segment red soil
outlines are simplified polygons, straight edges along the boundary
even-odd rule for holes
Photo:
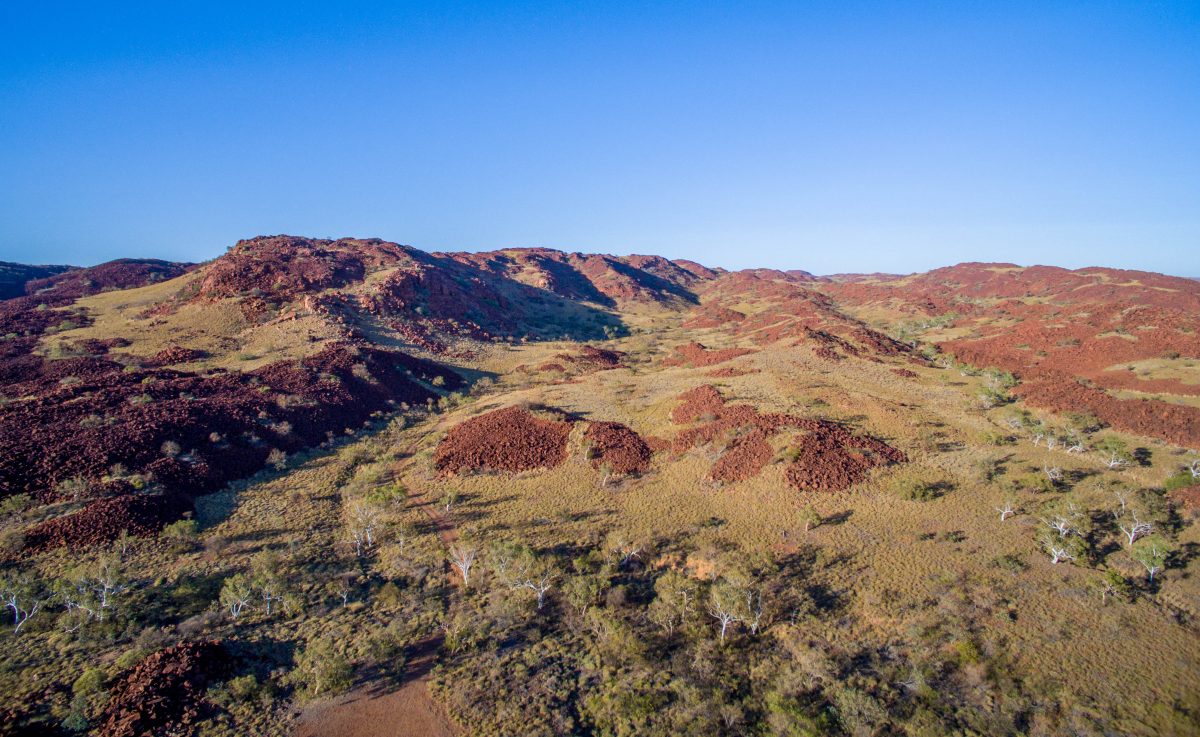
[[[434,466],[439,472],[452,473],[480,470],[516,473],[537,468],[555,467],[565,461],[567,441],[571,428],[570,423],[541,419],[521,407],[508,407],[467,420],[451,430],[440,443],[434,455]]]
[[[592,422],[588,427],[584,437],[591,443],[593,468],[599,468],[603,465],[607,465],[613,473],[621,476],[642,473],[649,469],[652,453],[650,446],[634,431],[622,424],[613,422]]]
[[[903,378],[915,378],[919,375],[917,373],[907,369],[901,368],[894,368],[890,371],[896,375]]]
[[[566,370],[562,364],[554,362],[547,362],[538,366],[537,370],[541,372],[555,372],[564,373]]]
[[[755,352],[747,349],[733,348],[718,350],[711,350],[697,341],[674,347],[676,355],[663,361],[664,366],[675,366],[684,365],[694,367],[700,367],[716,365]]]
[[[175,735],[189,733],[205,707],[205,693],[208,682],[229,672],[229,657],[218,642],[182,643],[153,653],[120,678],[110,690],[110,697],[102,715],[103,721],[97,732],[101,737],[143,737],[149,735]]]

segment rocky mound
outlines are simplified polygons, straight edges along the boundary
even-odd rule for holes
[[[97,733],[103,737],[144,737],[150,735],[185,735],[198,720],[205,705],[205,692],[209,682],[225,675],[230,667],[230,658],[218,642],[207,641],[179,644],[151,654],[114,684]]]
[[[667,366],[675,366],[704,367],[716,365],[755,352],[747,349],[732,348],[717,350],[712,350],[697,341],[674,347],[675,355],[664,360],[663,364]]]
[[[683,323],[682,327],[690,329],[717,328],[725,326],[742,321],[747,317],[744,313],[715,303],[707,303],[693,310],[693,316]]]
[[[772,459],[773,451],[768,439],[789,428],[806,431],[790,454],[794,457],[786,471],[789,482],[797,488],[819,490],[843,489],[860,480],[873,467],[907,461],[904,453],[873,437],[856,435],[835,423],[780,413],[760,413],[752,406],[727,404],[715,387],[704,385],[689,391],[679,397],[683,402],[672,411],[672,421],[681,424],[698,423],[678,433],[672,442],[672,451],[679,453],[700,445],[725,443],[725,447],[708,474],[711,480],[723,482],[742,481],[756,476]]]
[[[119,496],[97,500],[77,513],[48,520],[32,527],[25,534],[24,548],[33,553],[64,546],[79,547],[111,541],[123,531],[136,536],[153,535],[166,524],[179,518],[188,506],[180,495],[158,495],[124,494]]]
[[[817,491],[834,491],[844,489],[864,479],[869,470],[878,466],[907,461],[904,453],[874,438],[853,435],[837,426],[828,426],[823,431],[804,436],[791,448],[792,461],[784,471],[789,484],[799,489]]]
[[[559,354],[555,357],[572,365],[583,373],[592,373],[598,371],[627,368],[624,359],[629,355],[625,352],[608,349],[603,349],[592,346],[585,346],[576,354]]]
[[[762,429],[755,429],[734,439],[718,459],[709,472],[709,478],[721,482],[738,482],[757,476],[770,461],[774,451],[767,441],[768,433]]]
[[[32,354],[0,360],[0,376],[6,395],[24,398],[0,405],[0,494],[29,493],[46,502],[63,498],[89,499],[130,493],[137,489],[157,489],[160,493],[125,501],[101,499],[82,511],[33,531],[30,543],[42,547],[116,536],[125,525],[135,532],[157,525],[186,508],[191,498],[262,468],[273,450],[289,452],[324,441],[328,434],[359,426],[374,413],[437,398],[422,382],[438,380],[449,390],[464,384],[455,372],[399,352],[338,343],[299,362],[279,362],[249,373],[217,372],[206,375],[163,369],[127,369],[120,363],[93,356],[50,361]]]
[[[156,366],[166,366],[174,364],[186,363],[199,360],[205,358],[207,354],[203,351],[176,346],[171,346],[155,354],[146,364]]]
[[[539,418],[529,411],[519,407],[510,407],[490,412],[466,421],[452,429],[439,444],[434,456],[434,467],[442,473],[457,473],[477,471],[496,471],[513,473],[540,468],[556,467],[565,460],[568,437],[571,429],[570,423]]]
[[[68,270],[46,278],[34,280],[26,284],[26,292],[32,296],[67,298],[73,299],[102,292],[135,288],[179,277],[194,268],[195,264],[170,262],[156,259],[118,259],[91,267]]]
[[[1183,447],[1200,447],[1200,408],[1158,401],[1116,398],[1101,389],[1086,385],[1072,377],[1053,372],[1022,383],[1013,392],[1030,403],[1057,412],[1090,413],[1115,428],[1138,434],[1162,438]]]
[[[25,295],[27,282],[44,279],[74,268],[70,266],[46,265],[30,265],[7,262],[0,262],[0,300],[8,299]]]
[[[609,422],[594,422],[589,424],[585,436],[591,446],[591,461],[594,468],[607,466],[612,473],[621,476],[644,473],[649,467],[652,454],[651,448],[637,433],[621,423]]]
[[[231,298],[252,295],[277,304],[292,301],[301,296],[361,281],[368,271],[408,260],[415,249],[377,239],[361,240],[355,239],[323,240],[281,235],[240,241],[207,269],[200,284],[198,296],[205,299]]]

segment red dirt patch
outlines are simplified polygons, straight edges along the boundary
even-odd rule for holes
[[[566,446],[571,427],[570,423],[538,418],[529,411],[519,407],[508,407],[467,420],[451,430],[440,443],[434,455],[434,467],[442,473],[482,470],[516,473],[537,468],[550,468],[561,464],[566,459]]]
[[[903,378],[915,378],[919,375],[917,373],[907,369],[901,368],[894,368],[890,371],[896,375]]]
[[[592,422],[584,435],[591,444],[593,468],[599,468],[603,465],[608,465],[612,472],[621,476],[642,473],[649,469],[652,453],[651,448],[637,433],[621,423],[609,422]]]
[[[223,675],[229,667],[229,658],[220,643],[209,641],[176,645],[152,654],[119,679],[111,689],[111,695],[103,713],[103,723],[97,733],[102,737],[143,737],[147,735],[186,734],[197,721],[205,704],[204,695],[209,680]]]
[[[717,365],[741,356],[755,352],[751,350],[738,348],[711,350],[697,342],[693,342],[675,347],[675,355],[663,361],[664,366],[680,366],[701,367]]]

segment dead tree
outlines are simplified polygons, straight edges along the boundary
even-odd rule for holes
[[[39,612],[47,600],[40,587],[33,579],[27,576],[20,576],[0,581],[0,601],[12,612],[14,621],[14,634],[19,632],[22,627],[28,620]]]
[[[1001,507],[997,507],[996,510],[999,514],[1000,521],[1004,521],[1008,518],[1015,515],[1016,511],[1014,501],[1010,499],[1006,499],[1004,503]]]
[[[478,548],[472,544],[466,543],[460,541],[453,544],[449,547],[450,563],[459,571],[462,578],[464,587],[469,585],[470,577],[470,572],[478,553]]]
[[[356,555],[362,556],[364,551],[373,547],[376,541],[381,515],[379,508],[373,503],[360,499],[352,502],[347,509],[347,522],[351,540],[355,547]]]
[[[710,592],[708,607],[708,614],[716,620],[720,627],[720,641],[724,645],[728,629],[731,625],[742,621],[743,611],[743,605],[742,592],[724,579],[714,584]]]
[[[1153,527],[1150,523],[1141,521],[1136,511],[1129,513],[1127,520],[1119,521],[1118,528],[1126,538],[1127,543],[1127,547],[1132,548],[1134,543],[1139,539],[1147,536],[1152,533]]]

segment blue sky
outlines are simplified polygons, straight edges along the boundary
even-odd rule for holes
[[[239,238],[262,234],[381,237],[432,250],[472,250],[534,245],[591,252],[654,253],[732,268],[769,266],[818,272],[915,271],[967,260],[1118,266],[1200,276],[1200,3],[1125,2],[439,3],[293,3],[5,3],[0,6],[0,260],[89,264],[127,255],[199,260],[215,257]]]

